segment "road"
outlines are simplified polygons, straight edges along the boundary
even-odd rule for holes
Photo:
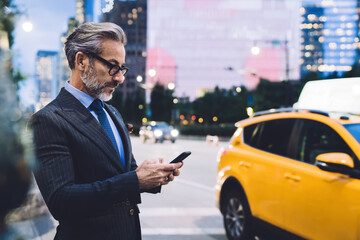
[[[213,144],[208,144],[203,140],[190,140],[180,139],[175,143],[165,142],[162,144],[155,144],[148,142],[143,145],[138,137],[132,137],[133,151],[136,160],[140,163],[145,160],[161,157],[169,161],[175,157],[183,151],[192,151],[192,154],[184,161],[184,165],[181,171],[181,175],[168,185],[162,187],[161,194],[150,194],[146,193],[142,194],[142,204],[139,205],[143,239],[146,240],[160,240],[165,239],[180,240],[225,240],[226,238],[222,222],[222,218],[219,211],[215,206],[215,196],[214,189],[216,178],[217,165],[216,158],[218,150],[222,147],[226,146],[227,142],[220,142],[217,146]],[[12,226],[16,228],[25,235],[26,239],[37,240],[48,240],[53,239],[57,222],[50,215],[46,214],[42,216],[28,221],[13,223]]]

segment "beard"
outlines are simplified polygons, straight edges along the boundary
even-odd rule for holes
[[[83,72],[80,76],[80,77],[84,84],[89,94],[103,101],[109,101],[112,97],[114,90],[113,90],[106,92],[106,87],[112,87],[116,88],[117,87],[119,83],[116,81],[106,82],[108,81],[101,81],[98,78],[93,66],[91,63],[87,71]]]

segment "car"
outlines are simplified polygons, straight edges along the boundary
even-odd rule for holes
[[[179,135],[179,131],[172,126],[165,122],[161,122],[151,121],[151,122],[143,124],[140,129],[139,133],[141,141],[144,143],[148,140],[149,140],[154,143],[163,143],[164,140],[170,140],[174,144],[176,140]]]
[[[218,163],[216,190],[216,197],[217,205],[223,216],[224,227],[229,240],[249,239],[253,236],[280,236],[272,239],[284,238],[289,239],[359,239],[360,221],[360,115],[342,114],[332,114],[327,112],[287,108],[260,112],[249,118],[239,121],[236,125],[237,129],[230,140],[229,145],[219,151],[217,159]]]

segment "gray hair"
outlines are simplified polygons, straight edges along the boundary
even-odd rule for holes
[[[72,32],[67,38],[65,45],[65,53],[67,57],[68,63],[70,68],[74,70],[75,64],[75,57],[76,53],[80,51],[85,53],[90,51],[96,54],[102,54],[102,40],[109,39],[119,41],[126,46],[127,40],[125,33],[122,28],[115,24],[110,22],[96,23],[89,22],[81,25]]]

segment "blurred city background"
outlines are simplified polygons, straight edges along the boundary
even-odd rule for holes
[[[161,120],[180,125],[183,133],[202,133],[199,129],[190,129],[191,125],[205,125],[233,123],[248,116],[253,110],[257,111],[277,107],[292,106],[296,101],[303,86],[307,81],[316,79],[357,76],[359,67],[358,59],[360,46],[358,32],[359,25],[358,0],[328,0],[324,1],[308,0],[248,0],[178,0],[174,1],[156,0],[141,1],[91,0],[68,0],[60,2],[51,2],[38,0],[26,1],[17,0],[2,9],[5,15],[14,16],[15,30],[7,29],[13,56],[13,74],[19,86],[18,96],[26,109],[31,112],[38,110],[52,100],[69,77],[70,73],[63,50],[63,44],[67,35],[79,24],[89,21],[97,22],[110,21],[119,25],[127,32],[128,40],[126,61],[130,70],[123,85],[118,88],[111,103],[122,112],[126,121],[134,123],[136,127],[149,120]]]
[[[20,110],[25,117],[40,109],[54,99],[70,75],[63,49],[63,44],[67,35],[83,22],[113,22],[122,27],[128,36],[126,62],[129,70],[124,83],[117,88],[110,103],[121,112],[125,121],[134,124],[136,136],[144,123],[152,121],[164,121],[176,127],[182,137],[191,136],[195,139],[204,139],[208,135],[229,138],[235,130],[234,123],[251,115],[256,111],[282,107],[291,107],[296,102],[305,83],[312,80],[360,76],[360,44],[359,40],[360,0],[162,0],[67,0],[57,1],[35,0],[0,0],[0,53],[8,53],[11,57],[8,70],[14,86]],[[32,232],[31,239],[46,239],[38,231],[53,237],[54,225],[45,208],[41,210],[41,199],[37,199],[29,208],[35,208],[43,218],[25,226],[21,220],[34,218],[27,209],[25,216],[20,216],[24,208],[18,211],[20,217],[8,218],[18,227]],[[190,185],[208,193],[215,183],[215,167],[216,151],[220,146],[199,145],[192,143],[196,147],[208,149],[206,158],[211,158],[213,163],[213,179],[198,185]],[[199,232],[188,230],[196,235],[214,235],[213,239],[225,239],[221,227],[209,227]],[[210,218],[216,216],[215,221],[221,222],[220,214],[206,203],[202,212],[208,212],[209,222],[215,222]],[[163,153],[159,151],[153,153],[172,157],[176,155],[171,152]],[[142,151],[138,139],[134,137],[135,149]],[[154,232],[144,230],[151,235],[164,234],[164,231]],[[193,146],[184,141],[183,146]],[[177,146],[163,145],[173,149]],[[33,186],[34,196],[38,193]],[[140,159],[147,157],[140,154]]]

